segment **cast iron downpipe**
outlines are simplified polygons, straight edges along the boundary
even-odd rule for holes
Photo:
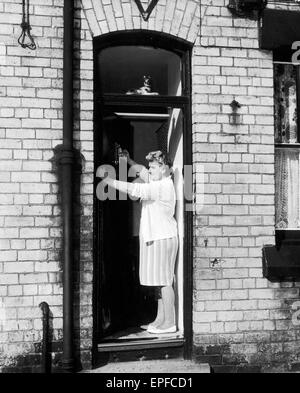
[[[73,235],[72,209],[73,196],[73,184],[72,177],[75,160],[73,145],[73,34],[74,12],[74,5],[73,0],[64,0],[64,40],[63,63],[63,144],[60,151],[60,157],[59,161],[60,167],[62,214],[63,226],[63,259],[64,263],[63,268],[63,344],[62,371],[71,373],[75,371],[73,311]]]

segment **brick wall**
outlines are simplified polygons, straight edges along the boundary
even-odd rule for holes
[[[127,29],[150,29],[172,34],[194,43],[192,72],[193,82],[193,157],[196,173],[203,163],[205,171],[205,207],[195,215],[194,269],[194,310],[193,319],[195,358],[218,365],[250,365],[291,364],[299,359],[299,330],[291,323],[292,305],[299,297],[299,284],[272,284],[262,277],[262,245],[274,243],[274,139],[272,54],[258,49],[258,21],[231,17],[224,0],[201,0],[201,30],[200,25],[200,2],[195,0],[161,0],[147,23],[143,21],[134,2],[130,0],[76,0],[75,76],[75,144],[82,156],[82,173],[77,195],[76,225],[79,246],[76,252],[76,330],[84,364],[89,365],[92,331],[92,291],[93,259],[92,252],[93,166],[93,64],[92,37],[113,31]],[[41,338],[41,319],[40,302],[48,301],[53,315],[53,337],[58,352],[62,334],[61,235],[58,185],[53,162],[53,149],[62,142],[62,37],[63,33],[62,0],[36,0],[31,2],[33,33],[39,46],[36,52],[21,49],[17,44],[21,14],[20,2],[4,0],[0,5],[0,118],[0,225],[0,367],[38,364]],[[230,104],[234,98],[241,103],[241,126],[229,125]],[[211,268],[210,259],[222,258],[222,266],[218,269]]]
[[[202,3],[202,23],[200,45],[195,48],[194,71],[195,138],[194,149],[195,162],[204,164],[206,180],[205,207],[196,217],[194,294],[195,298],[194,315],[194,327],[197,360],[208,360],[213,364],[227,366],[227,370],[232,370],[233,365],[251,364],[267,368],[272,364],[297,362],[299,354],[299,330],[292,324],[293,304],[299,297],[299,283],[271,283],[262,277],[262,248],[264,244],[274,244],[274,126],[272,53],[258,49],[258,21],[231,17],[224,0],[204,1]],[[229,116],[231,109],[229,105],[234,98],[240,103],[241,125],[230,125]],[[211,268],[210,259],[220,258],[222,262],[220,268]]]
[[[62,289],[60,283],[59,251],[60,247],[60,221],[57,197],[57,188],[56,179],[52,171],[51,159],[55,145],[61,142],[62,134],[62,23],[62,6],[53,7],[52,1],[36,1],[32,7],[33,14],[32,18],[33,32],[39,45],[36,52],[22,49],[17,43],[17,39],[20,34],[21,6],[20,1],[3,1],[1,5],[0,21],[1,25],[0,37],[5,63],[1,65],[0,77],[1,81],[0,113],[1,119],[0,167],[1,179],[0,204],[1,226],[0,235],[1,309],[0,340],[1,366],[24,366],[38,359],[39,345],[41,338],[41,312],[38,305],[43,301],[49,302],[53,316],[54,340],[61,336],[61,317]]]
[[[53,350],[59,352],[62,335],[61,234],[61,223],[58,187],[54,158],[54,148],[62,142],[62,127],[63,1],[42,0],[31,2],[31,15],[32,32],[37,44],[37,51],[22,49],[16,42],[20,34],[21,2],[4,0],[0,5],[0,67],[0,184],[0,330],[0,366],[4,371],[11,368],[18,369],[40,365],[40,345],[42,337],[42,313],[39,307],[40,302],[48,302],[52,317],[51,322],[52,328]],[[91,233],[87,229],[91,226],[92,214],[92,152],[91,119],[92,97],[85,93],[86,89],[92,90],[92,76],[91,65],[85,59],[82,51],[81,72],[76,62],[76,79],[82,78],[80,83],[76,82],[75,103],[77,110],[75,132],[76,144],[83,157],[83,171],[80,188],[81,206],[80,221],[76,221],[81,231],[80,246],[76,251],[76,303],[75,312],[79,323],[78,340],[82,350],[87,349],[90,357],[92,329],[91,307],[92,281]],[[78,58],[80,46],[76,41],[76,52]],[[82,361],[89,361],[83,350]],[[55,355],[54,366],[58,362]]]

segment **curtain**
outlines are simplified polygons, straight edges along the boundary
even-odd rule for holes
[[[297,143],[297,103],[296,80],[296,66],[289,64],[274,64],[275,84],[275,143]]]
[[[299,200],[300,196],[300,184],[299,177],[300,173],[299,166],[299,152],[297,149],[283,148],[277,148],[275,155],[275,164],[276,202],[275,200],[276,208],[276,229],[291,229],[300,228],[300,204]]]

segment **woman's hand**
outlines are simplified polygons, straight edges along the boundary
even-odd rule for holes
[[[112,186],[114,185],[114,179],[110,178],[108,174],[105,178],[103,178],[102,182],[107,185]]]
[[[122,148],[122,152],[119,153],[119,157],[121,158],[125,158],[129,161],[130,160],[130,156],[129,152],[125,149],[123,150]]]
[[[131,159],[130,154],[125,148],[123,151],[122,149],[122,153],[120,153],[119,157],[122,158],[128,159],[127,160],[128,164],[131,166],[137,165],[135,161]]]

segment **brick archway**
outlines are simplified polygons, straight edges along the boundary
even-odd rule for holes
[[[197,38],[200,26],[200,2],[197,0],[175,0],[169,1],[163,0],[158,3],[147,22],[144,21],[135,2],[131,0],[126,1],[122,0],[111,0],[103,2],[96,0],[81,0],[83,11],[85,15],[91,35],[94,37],[114,31],[131,30],[141,29],[162,32],[184,39],[193,44]]]

